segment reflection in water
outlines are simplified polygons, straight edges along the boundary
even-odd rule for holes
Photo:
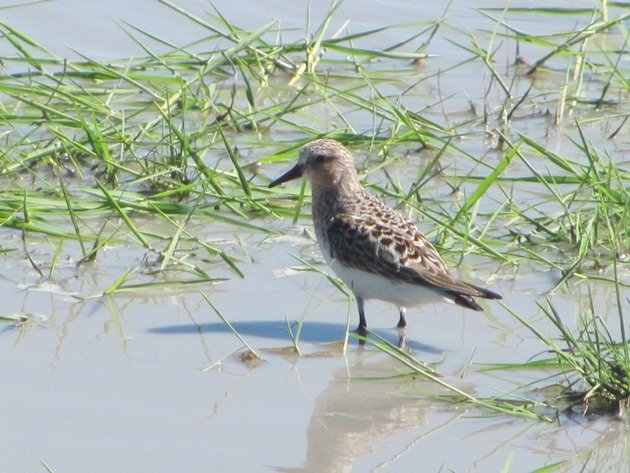
[[[348,378],[347,370],[340,370],[332,377],[329,385],[317,398],[307,431],[307,448],[306,457],[302,467],[294,468],[277,467],[275,471],[288,472],[342,472],[351,471],[354,465],[373,452],[377,441],[398,436],[401,432],[421,426],[427,423],[426,417],[427,405],[425,401],[405,394],[405,387],[409,386],[410,379],[361,380],[356,378],[391,375],[391,368],[386,372],[384,365],[373,365],[352,369],[353,379]]]

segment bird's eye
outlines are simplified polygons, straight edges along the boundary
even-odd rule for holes
[[[315,158],[314,159],[317,164],[320,164],[324,162],[326,158],[326,156],[322,154],[315,156]]]

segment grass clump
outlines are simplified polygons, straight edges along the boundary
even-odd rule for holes
[[[492,26],[470,34],[449,26],[448,9],[436,20],[352,32],[347,23],[333,30],[339,3],[334,2],[318,24],[309,24],[305,36],[295,40],[274,21],[251,31],[229,21],[216,8],[209,19],[197,17],[166,0],[158,0],[170,11],[201,28],[206,35],[187,45],[175,45],[131,25],[121,25],[123,31],[146,55],[99,62],[77,52],[78,59],[65,60],[13,27],[0,23],[2,38],[16,53],[2,60],[10,72],[0,77],[0,119],[7,128],[0,135],[0,179],[4,199],[0,200],[0,227],[19,230],[32,238],[64,239],[63,248],[82,262],[94,261],[106,244],[129,244],[156,260],[161,271],[179,268],[206,279],[207,262],[189,255],[209,255],[241,277],[237,256],[229,250],[204,243],[204,235],[190,228],[201,223],[254,234],[269,234],[271,229],[260,221],[270,216],[307,217],[305,188],[268,191],[264,167],[293,158],[300,145],[323,135],[338,139],[369,156],[359,164],[373,191],[410,207],[438,226],[430,234],[445,252],[482,253],[512,267],[523,258],[561,271],[560,281],[594,275],[589,269],[597,263],[609,267],[614,254],[625,252],[629,214],[625,206],[629,176],[617,160],[588,142],[578,124],[570,129],[575,150],[562,155],[547,148],[539,137],[521,133],[517,125],[527,118],[539,124],[546,118],[540,113],[568,89],[572,118],[588,112],[590,125],[618,118],[617,137],[623,132],[627,84],[622,52],[611,41],[598,48],[580,47],[620,28],[627,15],[593,9],[591,20],[583,9],[569,12],[581,18],[576,30],[548,37],[517,30],[510,22],[524,15],[564,15],[568,12],[510,8],[497,17],[491,9],[479,12]],[[443,74],[469,74],[476,63],[488,74],[487,87],[478,99],[469,98],[471,112],[452,119],[449,111],[461,108],[457,91],[427,95]],[[519,52],[519,43],[534,45],[536,69],[551,68],[561,81],[541,79],[499,59]],[[460,48],[464,57],[445,71],[432,63],[431,47],[443,37]],[[490,141],[486,156],[480,156],[460,144],[478,133],[481,126]],[[464,199],[454,207],[432,194],[445,183]],[[376,48],[363,46],[396,28],[399,41]],[[589,94],[603,98],[594,110],[578,84],[590,83]],[[536,194],[535,184],[545,193],[541,201],[519,200],[520,193]],[[539,251],[541,240],[552,241],[558,250],[553,256]],[[389,172],[392,166],[403,166],[404,180]],[[528,168],[524,175],[513,175],[518,160]],[[15,249],[3,243],[0,252]],[[601,107],[615,109],[611,117]]]
[[[613,327],[608,325],[598,313],[589,290],[589,304],[580,306],[578,310],[577,323],[575,329],[570,328],[551,301],[539,305],[544,316],[556,329],[557,335],[552,337],[546,334],[512,310],[508,308],[509,312],[526,327],[545,345],[548,352],[552,353],[555,357],[534,361],[537,368],[546,367],[559,369],[563,388],[563,392],[557,401],[568,409],[578,409],[584,413],[601,413],[622,416],[630,406],[630,343],[627,338],[627,320],[623,311],[623,304],[629,303],[630,299],[622,300],[620,287],[616,285],[617,319]]]
[[[316,116],[311,110],[343,94],[349,100],[360,95],[323,82],[315,70],[324,61],[340,73],[345,70],[338,58],[348,53],[361,62],[384,57],[391,61],[418,58],[423,54],[396,52],[403,44],[375,52],[353,46],[355,41],[380,33],[381,28],[352,35],[346,31],[329,32],[329,24],[338,4],[334,3],[318,28],[299,42],[284,42],[276,21],[250,32],[230,23],[216,9],[210,22],[195,16],[165,0],[159,0],[172,11],[206,30],[207,35],[186,46],[175,46],[150,33],[126,24],[123,31],[147,53],[145,57],[104,62],[77,53],[81,60],[65,60],[8,24],[0,23],[1,38],[16,54],[1,60],[11,72],[0,76],[0,120],[5,125],[0,137],[0,230],[21,232],[27,240],[47,243],[49,239],[58,241],[63,254],[83,263],[95,261],[106,245],[126,245],[146,254],[146,271],[126,270],[106,292],[145,286],[147,272],[181,270],[203,281],[212,281],[206,258],[223,261],[235,275],[242,276],[237,255],[226,249],[206,242],[208,235],[198,230],[204,223],[229,234],[270,235],[273,230],[252,220],[284,213],[284,206],[270,199],[265,180],[258,179],[262,153],[280,158],[319,133],[301,117]],[[300,134],[300,139],[278,146],[268,132]],[[364,69],[360,81],[379,77]],[[2,253],[16,249],[3,242]],[[371,106],[364,98],[361,107]]]
[[[611,156],[599,152],[585,138],[578,123],[581,141],[573,143],[583,155],[583,160],[569,159],[552,152],[533,139],[523,136],[515,143],[510,145],[529,172],[529,176],[507,178],[502,181],[502,186],[515,181],[527,182],[530,198],[520,203],[506,193],[507,205],[502,220],[514,239],[511,255],[547,265],[561,272],[556,287],[561,285],[573,276],[583,279],[589,277],[597,278],[615,265],[628,263],[627,253],[630,236],[629,186],[630,173],[615,163]],[[609,281],[624,285],[622,281],[609,277]],[[545,170],[540,169],[540,159],[545,161]]]

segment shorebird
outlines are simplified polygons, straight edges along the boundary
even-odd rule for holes
[[[404,346],[404,331],[406,326],[405,307],[440,301],[450,302],[477,311],[484,310],[473,298],[502,299],[500,295],[487,289],[459,280],[453,276],[433,246],[412,222],[362,187],[358,179],[353,159],[347,148],[337,141],[329,139],[318,139],[300,148],[298,164],[268,185],[273,187],[293,179],[306,177],[310,183],[312,194],[312,215],[316,236],[324,259],[333,271],[353,293],[358,307],[359,319],[358,334],[365,336],[368,331],[363,301],[376,299],[396,304],[399,309],[399,320],[397,326],[401,330],[399,345]]]

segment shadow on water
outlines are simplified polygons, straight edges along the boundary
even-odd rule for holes
[[[241,336],[253,336],[274,339],[290,340],[286,322],[273,320],[275,321],[246,321],[230,323]],[[344,333],[345,325],[325,322],[303,322],[299,340],[308,343],[326,343],[338,340]],[[168,335],[210,333],[225,333],[231,331],[225,324],[218,322],[214,323],[171,325],[149,329],[147,332]],[[433,354],[442,354],[444,350],[434,346],[407,339],[405,344],[408,348]],[[398,342],[398,333],[395,328],[387,331],[377,333],[395,346]]]

